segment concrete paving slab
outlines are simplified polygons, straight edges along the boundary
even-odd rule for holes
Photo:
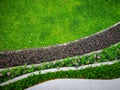
[[[109,80],[101,80],[85,79],[58,79],[45,82],[31,87],[25,90],[120,90],[120,78],[117,79]]]

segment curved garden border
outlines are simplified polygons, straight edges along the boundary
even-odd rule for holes
[[[117,62],[120,62],[120,60],[113,60],[115,61],[105,62],[99,63],[86,65],[82,66],[75,68],[77,67],[65,67],[57,68],[47,69],[39,71],[37,71],[30,73],[19,76],[5,82],[1,83],[0,82],[0,86],[3,86],[17,81],[28,77],[32,75],[47,74],[45,73],[52,72],[62,71],[75,70],[79,70],[91,67],[95,67],[103,65],[109,65],[113,64]]]
[[[67,57],[69,57],[81,55],[98,50],[102,49],[118,42],[120,42],[120,23],[117,24],[101,32],[95,34],[88,37],[83,38],[79,40],[74,41],[67,44],[63,44],[57,45],[52,46],[43,48],[32,49],[16,51],[1,52],[0,55],[0,68],[10,67],[15,66],[24,65],[25,63],[28,64],[35,64],[44,62],[51,61],[64,58]]]

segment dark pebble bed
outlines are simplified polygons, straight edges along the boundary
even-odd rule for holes
[[[83,38],[79,40],[71,42],[66,45],[62,44],[60,45],[56,45],[44,48],[30,49],[18,51],[12,51],[0,52],[0,68],[10,67],[22,65],[27,64],[36,64],[44,62],[47,62],[60,59],[67,57],[71,57],[81,55],[98,50],[105,48],[109,46],[118,42],[120,42],[120,23],[116,25],[107,29],[104,31],[97,34],[95,34],[86,38]]]

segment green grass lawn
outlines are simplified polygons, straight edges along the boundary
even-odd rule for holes
[[[63,43],[75,40],[84,37],[102,30],[120,21],[120,0],[0,0],[0,47],[0,51],[13,50],[23,49],[27,48],[31,48],[47,46],[52,45]]]

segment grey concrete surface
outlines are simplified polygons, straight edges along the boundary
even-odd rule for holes
[[[120,90],[120,77],[119,79],[107,80],[100,80],[84,79],[58,79],[45,82],[31,87],[26,89],[27,90]]]

